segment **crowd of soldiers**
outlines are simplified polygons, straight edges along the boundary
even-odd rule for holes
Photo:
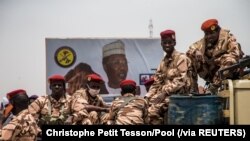
[[[204,21],[201,27],[205,34],[202,39],[192,44],[186,53],[181,53],[175,49],[176,41],[176,36],[175,31],[169,29],[160,33],[161,39],[161,45],[165,55],[159,65],[153,78],[146,82],[147,94],[143,97],[136,95],[136,81],[127,79],[120,82],[121,95],[114,100],[111,105],[106,104],[100,95],[100,88],[104,82],[101,76],[94,73],[87,75],[87,82],[77,90],[74,91],[72,95],[68,95],[66,91],[66,81],[64,77],[60,75],[53,75],[48,78],[51,94],[38,97],[31,104],[25,90],[17,90],[7,93],[6,97],[8,98],[9,103],[1,113],[1,122],[3,126],[1,132],[1,140],[36,140],[41,134],[41,129],[42,125],[141,125],[145,124],[150,125],[158,125],[167,124],[164,120],[164,116],[168,108],[169,100],[169,96],[177,94],[182,95],[186,95],[192,93],[202,93],[198,86],[198,76],[210,84],[208,88],[202,90],[207,93],[216,94],[222,81],[218,75],[218,71],[235,63],[242,58],[244,54],[241,49],[240,45],[230,31],[220,27],[216,19],[211,19]],[[6,123],[6,119],[10,113],[13,114],[11,120]],[[223,76],[228,76],[232,74],[226,71]]]

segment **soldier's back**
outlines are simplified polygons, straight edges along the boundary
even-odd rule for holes
[[[18,115],[13,117],[13,118],[7,125],[3,127],[2,131],[2,135],[1,140],[7,140],[20,141],[24,140],[28,141],[32,141],[36,140],[38,133],[42,130],[38,127],[34,118],[28,111],[26,108],[25,110],[21,111]]]

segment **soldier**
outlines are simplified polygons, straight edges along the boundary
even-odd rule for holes
[[[121,93],[122,96],[121,96],[117,98],[113,101],[109,115],[109,119],[108,124],[111,125],[115,124],[116,125],[137,125],[148,124],[147,120],[148,110],[147,112],[148,106],[148,104],[146,100],[138,96],[135,96],[136,92],[136,82],[132,80],[124,80],[120,83]]]
[[[29,100],[28,95],[27,95],[25,90],[20,89],[7,93],[7,97],[9,100],[9,106],[12,107],[11,111],[13,115],[14,115],[9,123],[3,127],[2,131],[2,135],[0,139],[1,140],[20,140],[33,141],[37,139],[37,136],[39,132],[41,132],[40,128],[38,127],[34,118],[29,112],[28,110]]]
[[[211,19],[204,21],[201,26],[201,28],[204,32],[205,34],[203,38],[196,42],[192,44],[186,54],[192,60],[194,69],[199,75],[202,78],[206,81],[210,83],[209,88],[208,88],[211,93],[217,93],[218,88],[221,84],[221,80],[219,77],[218,71],[231,65],[236,63],[244,55],[239,44],[234,36],[229,30],[223,29],[218,25],[218,21],[215,19]],[[228,71],[225,71],[224,76],[227,77],[233,73]],[[196,80],[198,79],[196,75]]]
[[[176,41],[175,32],[172,30],[166,30],[160,33],[161,37],[161,45],[166,54],[162,61],[161,61],[159,66],[154,76],[154,82],[151,86],[148,93],[144,96],[149,102],[150,105],[149,110],[149,114],[150,124],[163,124],[164,112],[166,114],[169,101],[169,96],[175,94],[189,94],[192,88],[191,65],[191,61],[186,55],[175,50]]]
[[[103,80],[99,75],[95,74],[90,74],[87,76],[87,80],[86,87],[78,90],[73,94],[74,100],[82,101],[82,103],[85,107],[86,109],[89,113],[89,117],[92,123],[95,124],[103,124],[106,120],[108,115],[109,109],[110,105],[109,107],[104,101],[103,98],[99,95],[101,84],[105,82]],[[105,113],[102,113],[103,112]]]
[[[51,75],[53,76],[49,77],[50,88],[52,92],[50,95],[42,96],[38,98],[32,103],[29,106],[29,110],[32,115],[37,119],[40,126],[43,125],[50,125],[75,124],[91,124],[90,120],[88,118],[88,114],[83,105],[77,101],[72,104],[72,97],[66,94],[65,81],[64,77],[60,75]]]

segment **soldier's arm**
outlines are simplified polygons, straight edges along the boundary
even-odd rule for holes
[[[28,108],[29,112],[35,119],[37,122],[39,119],[39,117],[41,113],[41,109],[43,109],[45,105],[46,98],[44,97],[40,97],[38,98],[33,102],[30,104]]]
[[[101,96],[99,98],[101,107],[108,108],[112,107],[111,106],[107,104],[106,103]]]
[[[85,105],[86,110],[89,112],[93,111],[102,112],[109,112],[109,108],[102,107],[91,105]]]
[[[191,87],[191,79],[189,75],[188,74],[188,70],[191,66],[191,63],[189,59],[184,55],[182,55],[177,62],[177,73],[180,74],[173,78],[173,80],[169,83],[165,84],[162,89],[162,92],[167,94],[175,92],[183,88],[184,87]]]
[[[84,99],[80,97],[76,97],[72,99],[71,100],[70,102],[72,114],[71,116],[73,116],[72,121],[73,123],[76,122],[80,121],[85,118],[89,118],[87,117],[89,116],[85,106],[87,103],[88,102]]]
[[[204,44],[202,43],[204,43],[204,39],[202,39],[194,43],[190,46],[188,51],[186,53],[187,57],[189,57],[193,62],[200,63],[204,63],[205,61],[204,55],[203,51],[205,50]]]
[[[243,57],[244,54],[239,43],[237,41],[234,35],[232,34],[230,34],[228,40],[228,52],[231,56],[237,60],[238,60]]]
[[[113,101],[112,106],[111,104],[111,108],[109,112],[109,118],[107,122],[108,125],[113,125],[115,123],[115,119],[117,112],[116,113],[117,110],[115,104],[116,106],[116,101]]]
[[[143,107],[142,105],[143,109],[142,107],[143,116],[144,124],[149,124],[148,112],[149,104],[148,106],[148,101],[147,101],[143,99],[142,98],[142,103]]]
[[[149,91],[148,92],[145,96],[145,99],[147,99],[151,97],[152,97],[152,95],[156,94],[159,89],[160,86],[161,88],[162,79],[163,75],[162,77],[162,65],[164,65],[164,61],[163,60],[159,63],[161,64],[159,65],[154,76],[154,82],[150,87]]]
[[[9,122],[11,123],[9,123],[5,126],[3,127],[2,132],[1,140],[15,140],[16,136],[17,135],[19,134],[21,130],[19,129],[17,125],[19,123],[16,123],[12,121]]]
[[[187,51],[186,54],[189,58],[195,58],[196,51],[199,50],[193,45],[191,45]]]

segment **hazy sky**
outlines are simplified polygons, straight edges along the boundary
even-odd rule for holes
[[[150,18],[153,22],[153,37],[159,37],[159,33],[164,30],[170,28],[176,31],[177,41],[176,49],[182,51],[186,51],[189,45],[202,37],[203,33],[200,29],[201,23],[208,18],[217,18],[221,26],[230,30],[237,38],[246,54],[250,54],[249,41],[250,33],[250,1],[248,0],[154,0],[0,0],[0,46],[1,50],[0,63],[1,68],[0,79],[0,96],[4,95],[9,91],[20,88],[27,90],[28,94],[36,94],[41,95],[45,93],[47,84],[45,55],[45,38],[77,38],[96,37],[100,38],[115,37],[129,37],[127,38],[140,37],[145,38],[149,37],[149,31],[148,27]]]

